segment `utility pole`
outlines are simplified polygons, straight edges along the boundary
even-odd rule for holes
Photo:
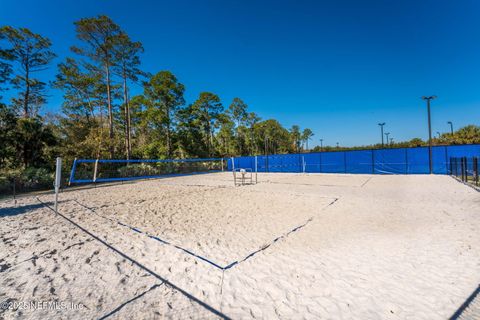
[[[383,127],[385,124],[385,122],[381,123],[378,123],[378,124],[381,128],[381,139],[382,149],[384,145],[384,138]]]
[[[428,117],[428,121],[429,141],[429,170],[431,175],[433,172],[432,153],[432,141],[431,122],[431,117],[430,104],[431,100],[435,99],[437,97],[435,96],[424,96],[421,98],[427,102]]]

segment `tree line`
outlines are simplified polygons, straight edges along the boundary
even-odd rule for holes
[[[8,105],[2,104],[3,116],[20,123],[35,123],[40,127],[35,130],[45,131],[44,139],[37,135],[39,145],[50,147],[55,145],[57,152],[68,158],[78,157],[93,158],[175,158],[227,156],[260,153],[275,153],[298,152],[307,146],[314,133],[309,129],[300,130],[299,126],[295,126],[289,131],[274,119],[262,120],[255,112],[250,112],[246,103],[241,98],[235,98],[227,107],[214,92],[201,92],[195,101],[187,104],[184,97],[186,88],[171,71],[162,71],[152,74],[141,70],[141,55],[144,49],[141,43],[130,38],[124,30],[107,16],[79,19],[74,23],[78,44],[71,47],[72,55],[59,63],[56,77],[48,84],[39,80],[36,75],[50,66],[55,56],[50,39],[24,28],[2,27],[0,31],[2,46],[0,53],[0,79],[3,90],[15,90],[15,96]],[[62,113],[41,117],[39,111],[46,102],[49,86],[63,91]],[[20,154],[25,166],[36,164],[37,159],[15,145],[16,160]],[[142,86],[143,91],[140,95],[130,96],[132,85]],[[8,152],[2,152],[1,164],[6,165],[9,159]]]
[[[35,175],[39,168],[51,171],[55,156],[60,155],[69,163],[75,158],[154,158],[159,159],[220,157],[259,154],[306,152],[310,150],[309,144],[315,134],[309,128],[301,129],[297,124],[288,129],[274,119],[262,120],[239,96],[226,104],[213,92],[201,92],[195,101],[187,102],[184,97],[186,88],[172,72],[166,70],[150,73],[142,69],[141,60],[144,49],[142,43],[133,39],[109,17],[102,15],[78,20],[74,24],[77,43],[70,48],[71,54],[58,64],[55,77],[47,82],[42,81],[40,75],[48,68],[53,68],[53,61],[57,57],[48,38],[25,28],[6,26],[0,28],[0,142],[0,177],[10,171],[21,172],[31,170]],[[471,143],[480,142],[479,127],[470,126],[457,131],[454,135],[438,138],[438,143]],[[46,104],[50,88],[59,89],[63,95],[61,111],[54,114],[40,112]],[[133,86],[140,86],[141,94],[131,95]],[[405,144],[424,145],[423,141],[415,139]],[[1,96],[7,90],[11,99],[7,102]],[[344,148],[325,147],[324,150]]]

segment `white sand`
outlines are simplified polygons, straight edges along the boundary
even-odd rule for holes
[[[77,307],[35,309],[31,307],[0,311],[0,319],[99,318],[107,315],[112,319],[214,318],[215,314],[190,298],[189,293],[209,306],[232,318],[293,319],[448,319],[480,284],[480,193],[446,176],[402,176],[302,174],[259,174],[259,184],[234,188],[231,173],[214,174],[169,178],[61,193],[59,211],[99,238],[134,260],[135,264],[43,206],[33,197],[22,198],[17,209],[9,199],[0,203],[0,302],[7,300],[11,303],[50,302],[74,303]],[[464,315],[465,320],[479,315],[477,299]],[[167,241],[171,245],[149,238],[147,234]],[[52,196],[40,196],[41,201],[51,201]],[[144,233],[138,233],[118,222],[138,229]]]

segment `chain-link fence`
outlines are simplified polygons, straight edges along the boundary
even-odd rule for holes
[[[449,163],[449,171],[450,175],[454,176],[460,180],[464,182],[472,184],[476,186],[480,186],[479,173],[479,157],[451,157]]]

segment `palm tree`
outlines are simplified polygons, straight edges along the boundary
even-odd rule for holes
[[[480,127],[473,125],[468,125],[454,132],[453,139],[453,143],[456,144],[466,144],[479,143],[480,141]]]
[[[302,135],[302,139],[306,144],[306,149],[308,152],[308,142],[314,135],[313,131],[311,129],[307,128],[305,130],[304,128]]]
[[[293,125],[291,129],[290,130],[290,134],[292,141],[293,139],[294,151],[298,153],[299,152],[300,144],[302,137],[300,131],[300,127],[297,125]]]

